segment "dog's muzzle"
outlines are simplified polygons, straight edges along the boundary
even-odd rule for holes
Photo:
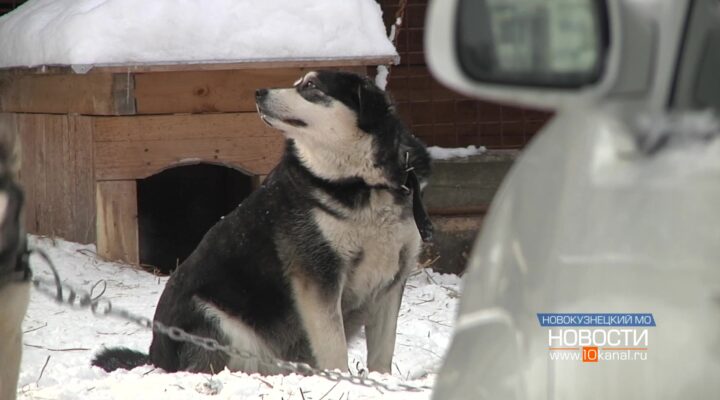
[[[279,116],[267,107],[266,103],[270,90],[262,88],[264,89],[257,89],[255,94],[257,111],[261,119],[270,127],[275,127],[270,121],[271,119],[279,120],[285,124],[297,128],[302,128],[308,126],[306,122],[297,118],[283,117]]]
[[[268,89],[257,89],[255,93],[256,105],[256,109],[262,121],[269,126],[273,127],[272,123],[270,123],[265,112],[262,107],[266,99],[269,92]]]

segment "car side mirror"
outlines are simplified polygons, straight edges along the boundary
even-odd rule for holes
[[[618,16],[623,6],[616,0],[433,0],[428,11],[425,45],[429,65],[434,74],[449,87],[469,95],[495,101],[517,103],[532,107],[555,108],[587,99],[603,97],[618,87],[619,52],[621,48],[619,38],[620,27],[633,22],[632,16],[623,21]],[[633,58],[636,73],[648,76],[652,54],[653,29],[646,24],[633,33],[635,43],[624,47],[626,51],[636,46],[646,50]]]

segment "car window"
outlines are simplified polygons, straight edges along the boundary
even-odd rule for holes
[[[720,111],[720,56],[720,3],[716,0],[695,0],[687,20],[683,47],[679,56],[678,69],[671,105],[675,108],[686,109],[712,109]]]
[[[697,80],[693,91],[695,104],[701,108],[713,108],[720,111],[720,28],[715,30],[707,34],[700,62],[698,68]]]

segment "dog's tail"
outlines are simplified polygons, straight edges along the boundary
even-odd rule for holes
[[[117,347],[115,348],[107,348],[99,352],[91,362],[92,366],[97,366],[108,372],[111,372],[117,369],[125,369],[130,370],[136,367],[151,363],[148,355],[137,351],[122,347]]]

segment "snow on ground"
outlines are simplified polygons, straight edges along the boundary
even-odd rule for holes
[[[448,159],[468,157],[481,154],[487,150],[484,146],[477,147],[473,145],[471,145],[465,148],[445,148],[436,146],[428,147],[431,158],[438,160],[444,160]]]
[[[19,399],[233,399],[246,398],[270,400],[313,399],[385,399],[410,400],[429,399],[430,391],[390,393],[343,382],[338,384],[319,377],[250,375],[225,370],[214,376],[182,372],[169,374],[146,365],[130,371],[119,370],[109,374],[89,364],[94,353],[105,346],[126,346],[146,352],[151,339],[151,332],[121,320],[95,317],[87,310],[76,311],[59,305],[34,290],[24,325],[24,351],[19,384]],[[373,373],[369,376],[390,383],[401,382],[421,386],[432,384],[450,340],[457,305],[460,280],[457,276],[437,274],[427,269],[415,273],[408,281],[400,315],[392,376]],[[167,278],[160,278],[126,265],[99,261],[95,255],[93,246],[43,238],[31,237],[31,245],[44,249],[56,263],[63,281],[89,291],[97,281],[104,280],[108,286],[103,297],[112,301],[114,306],[124,308],[134,313],[151,317]],[[364,338],[356,338],[351,342],[350,351],[351,370],[365,364]],[[48,278],[52,275],[39,259],[33,257],[32,266],[35,276]],[[219,392],[211,395],[212,387]]]
[[[388,39],[382,19],[380,6],[373,0],[166,0],[31,0],[0,19],[0,67],[52,64],[108,64],[149,62],[160,63],[270,59],[297,59],[364,56],[395,56],[396,51]]]

